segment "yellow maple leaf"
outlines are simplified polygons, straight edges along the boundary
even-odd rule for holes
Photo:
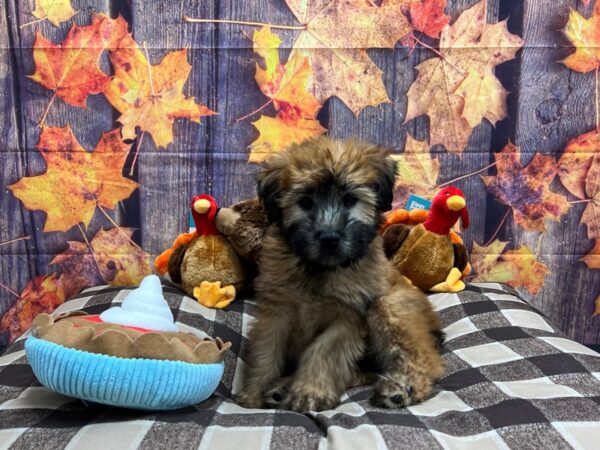
[[[398,175],[396,182],[393,208],[404,208],[409,195],[413,194],[424,197],[431,197],[436,187],[440,169],[440,161],[429,154],[429,146],[426,141],[418,141],[407,134],[406,144],[403,153],[391,155],[397,163]]]
[[[183,88],[192,67],[187,61],[187,49],[169,52],[158,65],[150,65],[144,53],[133,39],[130,33],[125,32],[117,47],[110,52],[110,59],[115,70],[115,77],[105,86],[104,93],[109,102],[122,114],[117,120],[123,125],[122,134],[124,139],[134,139],[136,135],[136,127],[149,132],[158,148],[164,148],[173,141],[173,127],[175,119],[184,118],[199,123],[201,116],[216,114],[205,106],[197,103],[194,98],[184,96]]]
[[[456,94],[464,99],[464,103],[462,116],[467,122],[470,128],[474,128],[485,118],[493,124],[507,116],[507,112],[506,101],[508,94],[500,82],[493,74],[489,73],[482,75],[477,71],[473,69],[469,69],[468,75],[457,87]]]
[[[47,215],[44,228],[44,232],[57,231],[66,231],[78,223],[89,224],[97,206],[110,209],[114,208],[118,202],[129,197],[137,187],[137,183],[122,176],[122,171],[130,146],[122,142],[118,129],[103,133],[94,151],[90,153],[81,147],[68,125],[63,128],[53,127],[43,127],[37,147],[48,166],[45,173],[29,177],[24,177],[14,184],[8,187],[27,209],[44,211]]]
[[[364,0],[286,0],[287,5],[304,28],[294,43],[292,55],[297,51],[307,52],[315,77],[311,92],[319,103],[323,104],[329,97],[337,96],[357,115],[364,107],[389,101],[382,78],[382,72],[369,58],[366,48],[393,48],[397,41],[410,31],[409,22],[401,9],[409,4],[409,0],[383,0],[381,6],[377,6],[372,2]]]
[[[69,20],[76,12],[71,5],[70,0],[35,0],[35,8],[32,14],[37,18],[41,20],[46,19],[55,26],[59,26],[61,22]]]
[[[486,0],[483,0],[462,13],[454,23],[443,29],[440,38],[439,51],[442,56],[428,59],[417,66],[418,75],[407,93],[408,104],[405,122],[426,113],[430,120],[430,145],[443,144],[449,152],[460,153],[465,148],[473,126],[479,117],[494,121],[506,116],[505,91],[491,93],[489,89],[497,89],[502,85],[496,80],[493,70],[495,66],[514,58],[516,53],[523,44],[521,38],[509,32],[505,21],[493,24],[485,23]],[[475,92],[466,92],[469,85],[475,85],[492,103],[486,104],[475,98]],[[460,89],[461,84],[470,76],[466,86]]]
[[[299,143],[311,137],[319,135],[327,131],[315,120],[305,119],[301,118],[292,122],[285,121],[279,117],[260,116],[262,117],[253,123],[261,135],[250,145],[250,151],[249,162],[258,163],[265,161],[269,156],[282,150],[293,143]]]
[[[596,2],[594,8],[592,16],[588,19],[585,18],[575,10],[571,10],[567,24],[564,31],[568,39],[576,48],[575,52],[562,61],[564,65],[573,70],[584,73],[597,69],[600,65],[600,2]]]
[[[276,117],[262,116],[252,124],[259,132],[259,136],[250,146],[249,161],[256,163],[264,161],[272,154],[280,151],[293,143],[299,143],[308,138],[319,135],[326,131],[315,118],[321,106],[309,91],[309,87],[313,76],[308,58],[299,52],[292,55],[286,64],[281,64],[279,57],[279,46],[281,42],[278,36],[271,32],[269,27],[264,27],[260,30],[255,32],[253,38],[255,52],[264,59],[264,68],[257,64],[255,78],[262,92],[272,101]]]
[[[472,282],[500,282],[505,283],[515,288],[524,288],[534,296],[542,288],[545,276],[550,272],[547,266],[537,260],[535,255],[528,246],[522,245],[516,250],[510,250],[503,252],[508,243],[496,240],[487,246],[481,246],[474,242],[471,254],[471,264],[477,275]]]

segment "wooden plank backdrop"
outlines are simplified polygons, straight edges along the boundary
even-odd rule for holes
[[[161,1],[73,0],[75,24],[88,24],[94,11],[126,17],[136,42],[146,44],[151,64],[158,64],[168,51],[187,48],[192,71],[183,91],[219,114],[202,118],[202,125],[185,120],[175,121],[175,141],[166,149],[157,149],[151,137],[145,134],[134,143],[126,168],[130,167],[136,150],[140,152],[132,177],[141,187],[111,215],[121,225],[139,228],[135,238],[152,257],[170,245],[174,237],[187,227],[190,197],[200,192],[211,193],[223,206],[254,195],[254,175],[259,167],[248,163],[248,145],[259,135],[251,124],[258,114],[241,121],[237,120],[263,105],[266,100],[254,81],[255,59],[250,38],[253,28],[228,24],[185,24],[182,16],[296,25],[296,19],[282,0],[208,0]],[[525,39],[525,45],[515,59],[498,67],[495,73],[509,92],[509,117],[494,127],[486,121],[476,127],[462,156],[447,153],[440,145],[431,149],[442,165],[439,183],[477,171],[494,161],[493,152],[501,149],[509,140],[521,147],[523,163],[528,163],[536,151],[559,157],[568,140],[594,128],[594,75],[574,73],[558,62],[573,50],[559,29],[565,26],[571,6],[588,15],[592,9],[571,0],[488,0],[487,19],[490,23],[509,18],[509,30]],[[24,176],[41,173],[45,164],[35,148],[41,130],[37,125],[53,93],[26,77],[34,72],[32,49],[36,29],[56,43],[65,39],[71,20],[55,27],[44,21],[31,26],[19,27],[33,19],[34,0],[5,0],[0,6],[0,209],[0,283],[0,316],[9,308],[17,294],[31,277],[48,273],[48,262],[66,248],[66,239],[82,240],[77,226],[66,233],[42,233],[45,214],[26,210],[5,187]],[[600,320],[592,318],[595,297],[600,295],[600,272],[587,269],[578,259],[593,247],[579,221],[585,205],[576,205],[557,223],[546,221],[546,234],[526,233],[510,217],[497,235],[503,240],[511,240],[512,249],[523,243],[537,250],[538,258],[550,268],[543,291],[528,300],[563,328],[567,335],[587,344],[600,344]],[[391,102],[366,109],[357,117],[337,98],[328,99],[318,118],[334,137],[356,136],[392,147],[401,153],[408,133],[420,140],[428,138],[428,119],[423,116],[404,124],[407,102],[406,93],[417,75],[413,67],[434,55],[422,46],[412,52],[398,44],[395,49],[369,49],[368,54],[384,74],[384,82]],[[86,109],[72,107],[56,100],[45,121],[50,126],[70,124],[83,147],[92,151],[102,133],[115,128],[118,114],[101,95],[92,95]],[[485,191],[478,174],[455,182],[466,193],[473,223],[464,235],[467,244],[488,242],[507,210]],[[454,19],[478,0],[448,0],[446,13]],[[282,60],[286,58],[299,31],[277,30],[282,40]],[[91,236],[106,223],[98,211],[88,230]],[[556,192],[567,193],[557,180],[551,188]],[[108,59],[104,54],[101,67],[110,74]],[[482,174],[496,174],[493,168]]]

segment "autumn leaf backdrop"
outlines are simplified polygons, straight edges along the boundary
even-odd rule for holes
[[[588,344],[600,343],[600,268],[600,118],[597,111],[600,32],[600,3],[565,0],[327,0],[187,1],[179,2],[88,0],[9,0],[0,12],[0,158],[0,331],[4,342],[15,339],[39,312],[52,310],[82,288],[102,284],[133,285],[150,271],[151,260],[186,229],[189,197],[210,192],[223,206],[254,195],[253,177],[262,161],[289,143],[327,132],[334,137],[355,136],[392,147],[400,167],[394,205],[401,208],[410,193],[431,197],[439,186],[454,183],[465,190],[473,224],[463,235],[472,255],[473,281],[509,283],[558,324],[571,337]]]

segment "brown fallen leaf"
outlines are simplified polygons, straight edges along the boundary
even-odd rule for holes
[[[589,269],[600,269],[600,240],[595,240],[594,247],[587,254],[579,260],[582,261],[586,264]]]
[[[505,283],[515,288],[523,288],[534,296],[543,286],[545,276],[550,272],[547,266],[536,259],[536,255],[526,246],[521,246],[516,250],[503,251],[508,243],[496,240],[487,246],[481,246],[474,242],[471,254],[471,263],[476,275],[472,282],[498,282]]]
[[[61,269],[63,286],[67,287],[69,292],[76,293],[86,288],[103,284],[109,284],[117,286],[131,286],[138,285],[144,276],[148,275],[152,272],[150,266],[150,257],[138,246],[131,241],[134,230],[130,228],[115,228],[108,230],[100,230],[90,242],[91,248],[84,242],[76,241],[68,241],[68,248],[63,252],[55,256],[50,264],[55,265]]]
[[[413,194],[424,197],[431,197],[435,189],[440,170],[440,162],[429,153],[429,146],[426,141],[418,141],[407,134],[407,139],[403,153],[392,155],[392,158],[397,161],[398,175],[396,182],[394,195],[393,208],[404,208],[409,195]]]
[[[600,153],[595,153],[593,158],[585,180],[585,192],[589,201],[585,210],[581,218],[581,222],[587,226],[587,236],[591,239],[600,240]]]
[[[29,281],[21,293],[19,297],[4,314],[0,322],[0,332],[7,333],[9,344],[17,338],[30,327],[33,320],[39,313],[50,313],[65,301],[67,297],[62,282],[62,277],[55,273],[50,273],[52,274],[39,276]]]
[[[520,150],[510,142],[503,150],[495,154],[497,175],[481,177],[489,192],[493,194],[499,201],[512,209],[515,223],[520,225],[528,231],[545,231],[544,219],[558,221],[561,215],[566,213],[570,206],[564,196],[550,191],[549,187],[557,173],[557,165],[555,159],[551,156],[536,153],[533,159],[525,168],[522,164]]]
[[[44,173],[29,177],[25,177],[8,187],[27,209],[44,211],[47,215],[44,227],[44,232],[65,231],[82,222],[86,227],[90,222],[97,206],[113,209],[119,201],[128,198],[137,187],[137,183],[122,176],[122,171],[130,146],[122,142],[118,129],[103,133],[94,151],[90,153],[81,147],[68,125],[63,128],[53,127],[46,127],[42,129],[37,148],[46,162],[47,167]]]
[[[330,97],[337,96],[357,115],[365,106],[373,106],[389,101],[382,78],[382,72],[369,57],[366,50],[370,48],[393,48],[398,40],[410,31],[408,20],[402,10],[410,0],[384,0],[379,7],[369,0],[285,0],[288,6],[296,18],[304,27],[294,44],[290,60],[295,52],[307,53],[314,75],[312,93],[321,105]]]
[[[440,37],[439,50],[440,56],[429,59],[421,63],[416,67],[418,74],[407,94],[408,104],[405,122],[424,114],[429,115],[430,145],[443,144],[448,152],[460,153],[464,150],[473,127],[481,118],[485,118],[494,124],[506,116],[506,92],[496,78],[493,72],[494,67],[513,58],[523,44],[523,39],[507,31],[506,20],[495,24],[486,24],[486,0],[483,0],[462,13],[454,23],[444,28]],[[486,100],[477,99],[478,94],[483,94]]]

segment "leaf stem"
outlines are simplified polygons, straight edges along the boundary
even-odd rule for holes
[[[445,61],[463,76],[467,75],[463,70],[458,67],[453,63],[447,59],[445,55],[443,55],[440,51],[426,43],[422,41],[413,34],[415,41],[424,47],[432,51],[443,60]]]
[[[499,161],[496,161],[482,168],[470,173],[452,179],[440,184],[431,190],[436,190],[442,187],[444,187],[453,183],[459,180],[464,179],[477,174],[486,170],[496,165]]]
[[[12,239],[4,242],[0,242],[0,246],[2,246],[10,244],[16,242],[29,239],[32,237],[29,235],[25,236],[24,236],[17,238]]]
[[[502,219],[496,229],[492,236],[482,247],[486,247],[490,245],[494,240],[497,236],[502,226],[505,222],[511,210],[512,209],[508,208]]]
[[[270,99],[270,100],[258,108],[243,116],[235,120],[238,122],[242,121],[251,116],[259,112],[266,107],[272,103],[273,103],[273,99]]]
[[[139,154],[139,150],[140,150],[143,139],[145,135],[145,131],[142,131],[138,140],[136,144],[136,148],[134,156],[134,161],[133,159],[132,165],[130,169],[129,176],[133,176],[134,174],[135,165],[136,165]]]
[[[596,67],[596,69],[594,77],[595,82],[594,87],[594,112],[596,116],[596,131],[600,131],[600,116],[598,113],[598,67]]]
[[[145,53],[145,54],[147,61],[148,74],[149,78],[152,95],[154,98],[156,95],[153,83],[151,68],[146,42],[144,40],[143,46]]]
[[[99,263],[96,257],[96,255],[93,248],[84,231],[80,224],[78,223],[77,225],[89,249],[91,253],[95,263],[98,269],[100,277],[102,277],[102,271]]]
[[[268,26],[273,29],[300,30],[306,30],[306,26],[277,25],[259,22],[249,21],[228,20],[220,19],[209,19],[193,18],[183,14],[183,21],[191,23],[212,23],[235,24],[240,25],[261,27],[264,26]]]
[[[50,108],[54,101],[56,97],[57,92],[55,90],[49,103],[46,108],[42,117],[39,122],[38,127],[42,128],[44,124],[48,113]]]
[[[97,205],[100,210],[111,223],[131,244],[140,250],[142,250],[142,248],[129,237],[123,230],[102,207],[100,204]]]
[[[46,16],[23,24],[19,26],[19,29],[21,29],[27,26],[32,25],[36,23],[42,22],[42,21],[46,20],[47,16],[46,14]]]
[[[16,292],[7,286],[1,283],[0,284],[0,288],[6,289],[5,290],[18,298],[20,298],[20,295]]]
[[[569,204],[570,204],[588,203],[592,201],[592,199],[581,199],[583,200],[578,200],[566,202]]]

